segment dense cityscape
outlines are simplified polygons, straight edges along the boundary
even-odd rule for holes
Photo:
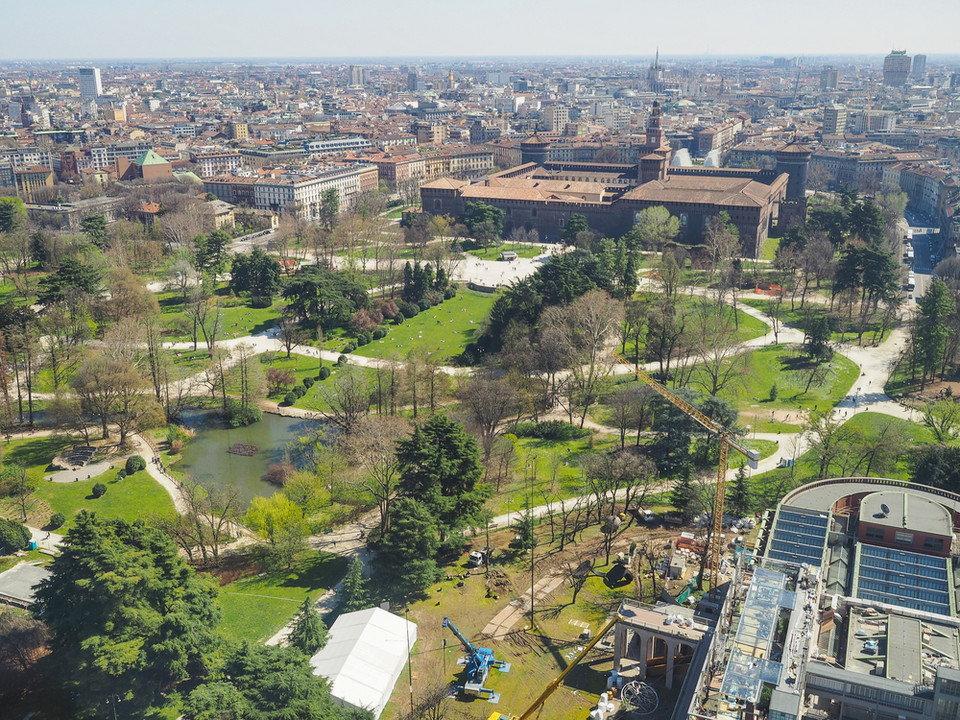
[[[957,720],[960,716],[960,72],[960,57],[915,47],[885,51],[878,38],[875,55],[792,54],[672,55],[647,41],[630,57],[430,57],[317,59],[9,59],[0,65],[0,691],[4,718],[523,720]]]

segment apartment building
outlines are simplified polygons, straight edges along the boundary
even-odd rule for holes
[[[304,147],[311,156],[321,156],[326,155],[360,151],[373,147],[371,141],[364,137],[351,137],[337,138],[322,140],[316,140],[305,143]]]
[[[201,177],[205,178],[232,172],[242,165],[242,156],[237,151],[217,151],[213,152],[207,152],[191,153],[190,157],[191,161],[199,166]]]

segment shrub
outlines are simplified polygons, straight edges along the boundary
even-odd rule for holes
[[[258,295],[256,296],[251,296],[249,304],[251,308],[264,309],[271,307],[273,303],[273,298],[270,296]]]
[[[125,469],[127,475],[131,475],[146,468],[146,461],[141,455],[133,455],[126,460]]]
[[[267,371],[266,376],[269,390],[269,394],[273,395],[285,392],[291,388],[296,382],[295,374],[291,371],[274,367],[270,367]]]
[[[372,334],[372,340],[378,340],[384,338],[388,333],[387,329],[381,326],[375,329]]]
[[[343,349],[341,353],[348,354],[356,350],[358,346],[356,342],[350,341]]]
[[[399,307],[401,313],[408,319],[415,317],[420,313],[420,307],[416,304],[407,302],[403,302]]]
[[[118,482],[119,481],[122,480],[126,478],[128,474],[127,474],[126,470],[122,469],[117,472],[116,478]]]
[[[234,428],[246,426],[259,421],[262,417],[262,412],[259,408],[249,405],[245,407],[236,398],[228,398],[226,407],[225,418],[228,424]]]
[[[341,366],[345,365],[348,361],[347,356],[342,354],[338,357],[337,362],[337,366]]]
[[[391,300],[389,301],[382,301],[377,307],[377,309],[385,319],[394,319],[399,311],[397,304]]]
[[[394,324],[398,325],[402,324],[405,320],[405,316],[402,312],[398,312],[396,316],[394,318]]]
[[[328,379],[331,373],[330,368],[324,366],[320,368],[318,375],[318,380],[322,381]]]
[[[96,483],[92,489],[92,496],[95,498],[99,498],[103,496],[107,491],[107,486],[102,483]]]
[[[356,312],[352,317],[349,324],[351,329],[355,332],[360,333],[371,330],[379,325],[383,320],[383,314],[378,310],[369,310],[363,309]]]
[[[453,286],[449,286],[444,292],[444,300],[448,300],[456,297],[457,291]]]
[[[282,486],[296,470],[294,466],[288,463],[276,463],[269,465],[262,479],[273,484]]]
[[[419,301],[418,305],[421,312],[429,310],[433,306],[429,299],[425,298]]]
[[[275,358],[276,354],[274,351],[266,351],[258,355],[259,361],[263,364],[268,364],[272,362]]]
[[[302,382],[304,386],[309,389],[314,385],[316,381],[313,377],[305,377]]]
[[[289,392],[284,396],[283,403],[286,405],[293,405],[299,399],[297,395],[293,392]]]
[[[439,305],[444,299],[442,293],[435,291],[430,291],[426,296],[426,300],[433,306]]]
[[[363,332],[358,336],[357,341],[357,345],[360,346],[368,345],[372,340],[372,335],[368,332]]]
[[[779,395],[779,390],[777,384],[774,382],[770,389],[769,394],[769,399],[771,402],[776,401]]]
[[[530,422],[517,424],[513,433],[518,437],[525,437],[559,441],[565,441],[580,438],[590,434],[590,430],[577,427],[561,420],[549,420],[536,423]]]
[[[298,399],[302,397],[306,394],[306,388],[302,386],[296,386],[291,391]]]
[[[0,548],[16,551],[26,550],[31,537],[30,533],[25,526],[15,521],[2,518],[0,518]]]
[[[49,528],[54,530],[62,527],[65,522],[66,518],[63,512],[56,512],[51,515],[48,525]]]

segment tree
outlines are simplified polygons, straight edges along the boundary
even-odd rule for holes
[[[88,216],[80,221],[80,227],[82,231],[90,240],[93,244],[102,249],[107,245],[107,225],[105,215],[97,213]]]
[[[142,378],[125,363],[102,354],[98,354],[85,361],[80,367],[70,383],[80,399],[83,410],[99,419],[101,426],[103,439],[107,439],[109,435],[108,424],[117,412],[121,397],[131,397],[142,385]]]
[[[195,247],[194,266],[199,275],[209,274],[215,278],[225,270],[228,261],[229,253],[230,236],[224,230],[216,230],[207,235],[199,235],[192,239]]]
[[[319,220],[320,226],[328,231],[332,230],[337,223],[337,217],[340,210],[340,199],[338,189],[331,188],[321,192],[321,198]]]
[[[36,488],[34,482],[28,475],[25,467],[17,463],[7,461],[0,472],[0,484],[7,495],[15,498],[20,510],[21,520],[26,523],[28,516],[28,505],[30,497]]]
[[[730,483],[726,493],[726,505],[730,512],[739,517],[745,516],[751,511],[753,506],[752,491],[750,486],[750,482],[745,470],[745,466],[741,463],[738,468],[735,476]]]
[[[269,543],[272,557],[277,563],[289,568],[296,554],[303,550],[309,529],[303,515],[303,510],[280,491],[267,498],[255,497],[251,502],[249,508],[243,518],[244,524]]]
[[[710,281],[719,271],[722,276],[724,268],[737,256],[739,249],[739,233],[736,227],[730,220],[729,213],[722,211],[717,215],[711,218],[704,233],[704,240],[709,254],[710,272]]]
[[[238,294],[244,291],[254,297],[269,298],[275,295],[280,289],[282,269],[280,263],[273,257],[266,254],[261,248],[257,247],[248,255],[239,254],[234,256],[232,261],[230,286],[232,291]]]
[[[277,337],[286,352],[286,357],[290,358],[293,349],[307,342],[308,336],[306,332],[300,329],[294,321],[290,318],[285,317],[281,321]]]
[[[320,412],[326,420],[348,435],[364,417],[369,414],[371,402],[371,389],[368,379],[354,368],[346,365],[339,370],[336,380],[329,386],[319,386],[319,394],[324,401],[320,406]]]
[[[585,232],[589,232],[590,229],[585,216],[578,213],[573,213],[569,218],[563,227],[560,234],[563,242],[568,245],[576,245],[579,236]]]
[[[0,233],[11,233],[19,229],[23,224],[27,216],[25,205],[22,199],[15,197],[0,197]]]
[[[396,455],[396,441],[406,433],[409,423],[402,418],[388,415],[372,416],[368,415],[359,420],[352,432],[341,434],[339,441],[344,454],[361,469],[360,485],[374,498],[379,510],[381,535],[389,531],[391,506],[396,494],[400,470]]]
[[[435,518],[440,540],[446,550],[454,550],[463,546],[464,538],[458,531],[466,527],[482,505],[485,498],[485,487],[480,485],[483,472],[478,445],[460,424],[439,413],[433,416],[424,424],[416,427],[412,436],[397,442],[397,459],[400,470],[399,491],[402,496],[415,499]]]
[[[679,232],[680,226],[678,218],[671,215],[668,209],[663,206],[653,206],[642,210],[637,214],[635,225],[627,237],[629,243],[636,249],[642,248],[651,249],[662,252],[665,245],[673,242]]]
[[[119,686],[132,690],[135,696],[152,697],[152,691],[185,678],[205,664],[218,645],[215,629],[219,619],[216,584],[209,578],[197,576],[178,554],[175,545],[157,530],[138,523],[102,519],[83,510],[77,516],[60,554],[48,566],[52,574],[38,586],[36,614],[49,628],[63,685],[74,692],[80,713],[85,716],[98,712],[104,697]]]
[[[955,492],[960,491],[960,448],[953,446],[922,445],[913,449],[909,456],[909,462],[911,469],[911,482],[922,484]]]
[[[485,247],[497,240],[501,237],[503,230],[503,222],[506,212],[481,201],[468,201],[465,205],[465,210],[463,221],[467,228],[470,235],[481,247]]]
[[[327,684],[323,678],[315,676],[307,658],[298,649],[275,646],[262,646],[245,641],[233,649],[219,672],[193,690],[187,698],[184,709],[187,720],[312,720],[373,720],[370,711],[351,710],[336,706],[330,696]]]
[[[394,506],[390,529],[383,541],[375,561],[379,567],[379,574],[386,588],[390,589],[397,598],[412,598],[422,596],[425,589],[439,578],[440,572],[436,559],[440,546],[436,517],[424,504],[410,497],[400,497]]]
[[[951,398],[927,403],[920,408],[923,418],[923,424],[933,432],[937,442],[943,445],[960,437],[960,404]]]
[[[457,393],[457,397],[466,413],[467,426],[478,436],[483,452],[484,466],[488,463],[501,423],[516,412],[517,404],[517,394],[513,385],[505,378],[479,374],[475,374],[463,384]]]
[[[690,474],[689,469],[680,474],[673,486],[670,493],[670,503],[678,513],[679,512],[682,516],[686,524],[692,519],[696,509],[696,491]]]
[[[65,258],[61,262],[57,271],[43,278],[38,285],[38,300],[43,306],[68,299],[73,292],[93,297],[99,297],[102,292],[100,271],[74,258]]]
[[[348,571],[343,580],[339,594],[341,596],[340,611],[346,613],[367,609],[373,605],[363,572],[364,566],[359,556],[355,556],[349,565]]]
[[[325,646],[329,636],[327,627],[321,619],[319,614],[307,596],[301,606],[300,611],[294,619],[288,639],[289,645],[298,649],[310,658]]]
[[[294,316],[306,320],[319,321],[320,325],[325,329],[345,324],[357,310],[368,306],[369,298],[366,289],[361,283],[342,274],[332,272],[321,267],[310,267],[292,278],[282,294]]]
[[[919,301],[919,308],[914,325],[912,341],[913,351],[921,369],[921,390],[924,389],[927,379],[933,379],[937,370],[941,365],[950,332],[946,319],[955,312],[955,303],[943,280],[934,280]]]
[[[31,537],[31,533],[25,526],[18,522],[4,518],[0,518],[0,550],[7,551],[2,554],[26,550]]]
[[[537,517],[533,515],[528,507],[519,517],[516,522],[511,528],[516,534],[510,545],[513,548],[525,551],[531,551],[536,547],[537,543],[536,533],[535,532],[538,521]]]
[[[35,670],[36,664],[48,651],[49,636],[46,628],[42,623],[16,608],[0,609],[0,692],[8,702],[16,700],[35,686],[42,686],[43,674]]]

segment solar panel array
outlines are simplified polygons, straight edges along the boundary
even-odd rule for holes
[[[946,558],[927,556],[908,551],[861,544],[859,548],[859,565],[856,596],[862,599],[873,600],[918,610],[950,615],[950,579]]]
[[[826,537],[830,518],[826,513],[807,510],[799,508],[782,507],[778,515],[767,553],[768,558],[798,565],[805,563],[817,567],[821,566]]]

